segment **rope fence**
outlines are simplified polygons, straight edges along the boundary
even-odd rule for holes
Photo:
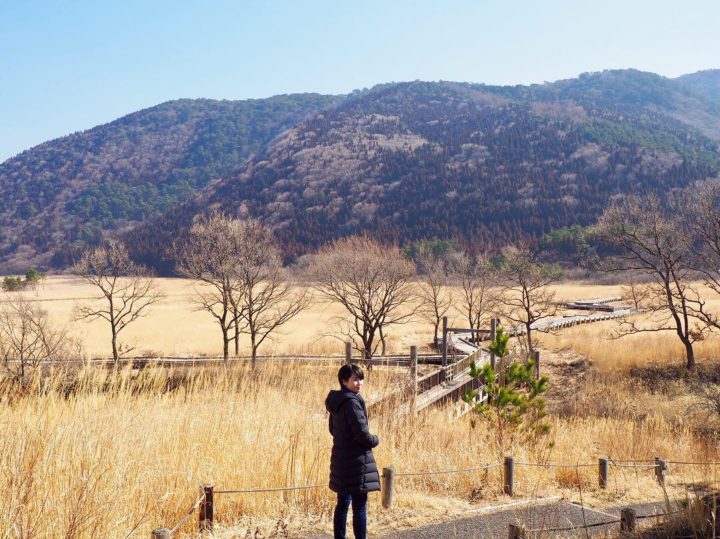
[[[412,472],[395,472],[392,467],[382,468],[381,485],[382,505],[386,508],[393,507],[394,483],[396,478],[444,475],[485,471],[502,467],[503,494],[510,496],[515,495],[515,467],[524,467],[552,469],[576,469],[598,467],[598,486],[602,489],[607,488],[610,468],[654,469],[657,482],[661,487],[665,487],[669,464],[686,465],[720,466],[720,462],[678,461],[669,461],[656,457],[654,461],[646,460],[615,460],[608,457],[599,458],[597,464],[585,463],[566,464],[557,462],[537,463],[522,461],[515,461],[512,456],[507,456],[502,463],[489,463],[481,466],[456,469]],[[213,484],[203,484],[201,495],[189,510],[173,528],[158,528],[152,531],[152,539],[170,539],[188,520],[199,507],[199,531],[211,531],[214,523],[214,494],[254,494],[322,489],[328,488],[327,484],[317,484],[293,486],[243,489],[215,489]],[[627,512],[628,523],[624,524],[622,513],[620,520],[614,520],[580,526],[539,530],[526,530],[521,526],[511,525],[510,538],[523,539],[527,533],[573,531],[578,529],[621,524],[621,530],[625,530],[624,526],[634,526],[634,521],[648,518],[670,516],[679,512],[638,516]]]
[[[257,493],[278,492],[282,491],[305,490],[319,488],[325,488],[327,487],[326,483],[321,485],[292,486],[287,487],[265,488],[252,489],[240,490],[215,490],[214,492],[217,494],[236,494]]]
[[[610,465],[617,468],[621,468],[642,469],[652,469],[656,468],[656,464],[616,464],[610,461]]]
[[[487,470],[499,467],[503,465],[496,463],[483,466],[470,468],[435,471],[394,473],[394,477],[426,476],[439,475],[458,473],[469,473]]]
[[[519,462],[515,462],[515,465],[519,465],[531,467],[548,468],[575,468],[596,467],[598,464],[569,464],[547,463],[539,463]]]

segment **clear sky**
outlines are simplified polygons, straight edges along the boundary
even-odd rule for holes
[[[40,142],[101,124],[137,110],[177,98],[240,99],[295,92],[343,93],[384,82],[410,80],[452,80],[500,84],[537,83],[572,77],[587,71],[632,67],[672,77],[704,69],[720,68],[720,1],[716,0],[473,0],[315,0],[0,0],[0,162]]]

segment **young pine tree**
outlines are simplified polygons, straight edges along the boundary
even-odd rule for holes
[[[546,414],[545,407],[545,400],[542,396],[548,390],[548,378],[544,376],[536,380],[534,373],[535,369],[534,361],[505,363],[504,359],[509,356],[508,342],[510,337],[499,327],[495,339],[490,345],[490,351],[495,354],[497,371],[490,364],[479,367],[473,362],[470,371],[473,378],[479,378],[483,385],[481,390],[485,395],[486,399],[478,400],[480,390],[469,390],[463,398],[469,404],[474,407],[472,411],[488,422],[500,460],[512,446],[513,442],[518,435],[524,435],[531,439],[535,439],[549,431],[550,427],[544,420]]]

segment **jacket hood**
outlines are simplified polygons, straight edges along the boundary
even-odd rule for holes
[[[346,389],[339,390],[330,390],[326,398],[325,402],[326,410],[332,413],[337,413],[344,402],[348,400],[357,398],[356,394]]]

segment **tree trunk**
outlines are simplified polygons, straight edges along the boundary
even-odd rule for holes
[[[117,347],[117,336],[116,332],[114,328],[112,328],[112,344],[113,360],[116,365],[119,361],[119,355]]]
[[[694,370],[696,366],[693,345],[689,340],[684,342],[686,353],[687,362],[686,360],[686,366],[688,370]]]
[[[433,343],[434,347],[437,351],[438,347],[438,341],[439,343],[438,335],[438,331],[440,323],[440,319],[437,319],[434,325],[434,331],[433,336],[434,334]]]
[[[256,345],[256,338],[254,331],[251,331],[250,338],[251,336],[251,345],[252,365],[253,369],[256,368],[257,364],[257,353],[258,345]]]
[[[372,349],[373,335],[363,339],[363,356],[366,361],[365,365],[368,370],[371,370],[371,366],[367,360],[372,359]]]
[[[224,328],[223,329],[223,359],[226,363],[229,357],[229,345],[228,330]]]
[[[234,316],[236,316],[234,320],[234,347],[235,357],[239,357],[239,333],[240,335],[238,319],[236,315]]]
[[[531,331],[532,331],[530,322],[526,323],[526,336],[528,347],[528,353],[530,357],[532,357],[533,351],[532,338]]]

